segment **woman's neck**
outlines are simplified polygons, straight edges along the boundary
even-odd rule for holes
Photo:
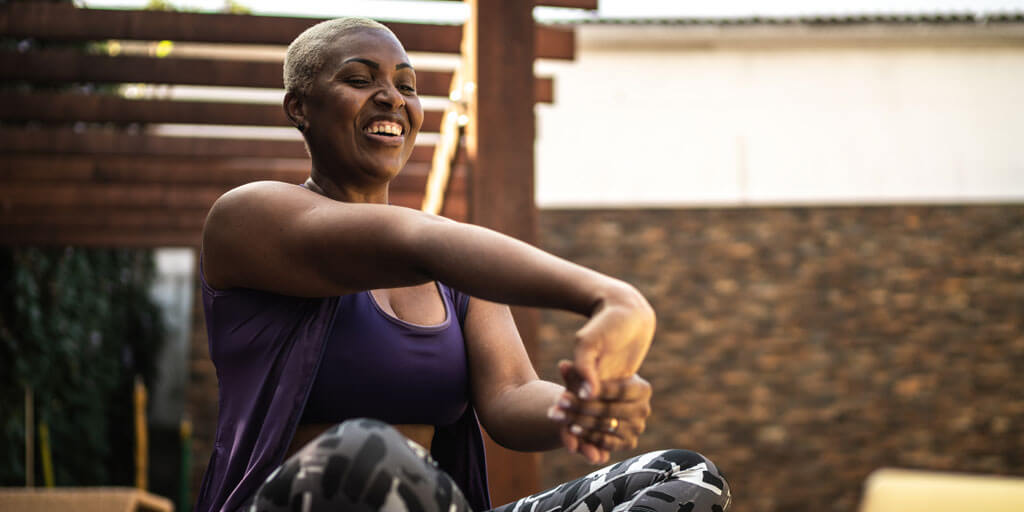
[[[309,190],[324,196],[338,201],[356,203],[366,203],[389,204],[388,184],[367,188],[346,186],[319,174],[314,170],[304,184]]]

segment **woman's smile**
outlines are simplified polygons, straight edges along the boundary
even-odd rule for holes
[[[398,120],[381,119],[379,118],[371,121],[362,131],[366,138],[374,143],[389,147],[402,147],[405,142],[405,134],[406,130],[403,124]]]

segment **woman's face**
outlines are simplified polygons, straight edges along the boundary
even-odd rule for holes
[[[401,44],[389,33],[380,29],[363,28],[352,31],[338,38],[331,47],[324,64],[304,102],[307,129],[305,133],[314,161],[322,172],[334,174],[338,170],[344,171],[346,179],[355,179],[373,184],[389,181],[398,174],[410,156],[423,119],[423,111],[416,93],[416,75]]]

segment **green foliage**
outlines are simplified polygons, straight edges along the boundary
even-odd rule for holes
[[[143,8],[146,10],[165,11],[174,11],[179,10],[168,0],[149,0]]]
[[[232,14],[245,14],[247,15],[252,14],[252,9],[235,0],[225,0],[223,7],[221,8],[221,12]]]
[[[164,11],[189,12],[197,12],[196,8],[186,8],[177,6],[170,0],[149,0],[143,8],[147,10]],[[235,0],[224,0],[223,5],[218,12],[233,14],[252,14],[252,9]]]
[[[0,445],[0,486],[24,485],[24,388],[32,386],[37,422],[44,420],[49,424],[56,485],[132,485],[134,432],[132,390],[134,376],[139,374],[150,387],[156,376],[156,358],[165,334],[159,310],[147,293],[155,271],[152,254],[148,251],[121,249],[48,249],[0,247],[0,405],[3,441]],[[37,443],[35,468],[40,468]]]

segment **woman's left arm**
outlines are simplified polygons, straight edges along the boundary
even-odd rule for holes
[[[561,447],[560,424],[548,418],[547,411],[566,390],[563,386],[539,379],[529,359],[508,306],[474,298],[470,299],[464,327],[469,363],[473,402],[482,424],[492,438],[506,448],[521,451],[541,451]]]
[[[562,361],[558,368],[571,391],[560,385],[539,379],[529,359],[507,306],[471,298],[464,329],[468,351],[474,404],[483,425],[493,439],[506,448],[522,451],[541,451],[563,446],[582,455],[592,463],[607,462],[610,451],[635,447],[637,438],[644,431],[646,417],[650,414],[650,385],[638,376],[602,383],[601,395],[580,401],[577,392],[584,379],[569,361]],[[607,427],[612,418],[620,430],[609,432]]]

